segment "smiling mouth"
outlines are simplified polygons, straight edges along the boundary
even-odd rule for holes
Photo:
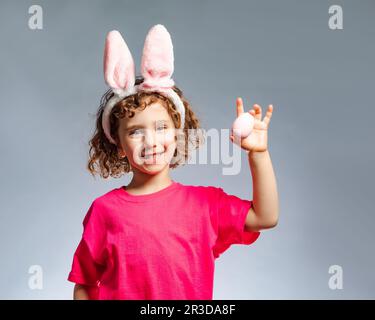
[[[155,157],[164,153],[165,152],[161,152],[159,153],[155,153],[148,155],[143,156],[144,159],[147,159]]]

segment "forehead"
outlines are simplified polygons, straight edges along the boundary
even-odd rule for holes
[[[156,121],[173,121],[165,107],[158,102],[155,102],[148,106],[143,110],[135,112],[134,116],[130,118],[124,117],[121,121],[125,126],[136,125],[145,125],[153,123]]]

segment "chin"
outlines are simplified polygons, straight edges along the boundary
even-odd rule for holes
[[[151,164],[139,163],[133,164],[132,167],[137,169],[137,170],[147,174],[154,175],[162,171],[167,167],[169,167],[169,164],[164,162],[162,163],[149,163]]]
[[[169,152],[167,152],[163,154],[161,158],[157,158],[157,160],[152,161],[148,161],[146,160],[138,162],[139,161],[131,161],[133,162],[132,167],[134,167],[138,170],[144,173],[151,174],[149,175],[154,175],[162,171],[167,167],[169,168],[170,163],[173,156],[173,154],[169,154]]]
[[[143,165],[139,168],[138,169],[144,173],[146,173],[150,175],[155,175],[159,173],[164,170],[165,170],[165,167],[169,165],[161,164],[154,164],[152,165],[146,165],[148,166]]]

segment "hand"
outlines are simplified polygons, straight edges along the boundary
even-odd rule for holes
[[[250,152],[262,152],[268,150],[267,143],[267,136],[270,120],[272,116],[273,110],[273,106],[269,105],[266,114],[262,122],[262,110],[260,106],[254,103],[253,109],[248,111],[254,118],[254,124],[253,129],[248,137],[242,138],[237,136],[233,136],[233,132],[231,133],[230,138],[232,142],[238,145],[249,153]],[[244,112],[243,103],[242,98],[237,98],[236,102],[237,108],[237,117]]]

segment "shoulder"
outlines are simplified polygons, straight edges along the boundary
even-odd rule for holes
[[[220,197],[224,192],[222,188],[213,186],[195,185],[182,185],[189,194],[192,194],[206,197],[210,199],[214,199]]]
[[[109,191],[97,197],[92,201],[87,214],[86,216],[86,220],[90,218],[99,219],[103,219],[116,205],[119,188],[117,188]]]
[[[97,206],[104,206],[114,201],[118,195],[119,191],[120,193],[120,188],[115,188],[95,198],[92,203],[96,205]]]

